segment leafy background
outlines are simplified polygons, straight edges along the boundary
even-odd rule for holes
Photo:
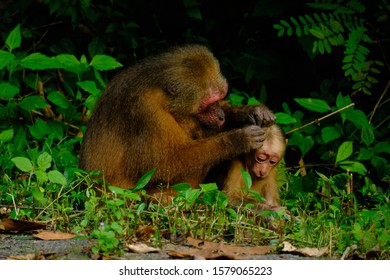
[[[220,61],[222,70],[229,82],[229,100],[234,104],[266,103],[276,114],[278,122],[286,132],[289,139],[281,180],[283,202],[293,214],[303,218],[299,222],[290,220],[283,230],[284,237],[318,246],[327,246],[339,253],[351,245],[358,244],[360,252],[367,252],[375,246],[386,251],[389,247],[389,132],[388,95],[390,79],[389,52],[390,3],[386,0],[366,1],[252,1],[224,1],[223,6],[217,1],[178,0],[166,1],[137,1],[47,0],[35,1],[12,0],[0,2],[0,28],[2,43],[0,56],[0,205],[12,206],[11,217],[21,219],[35,219],[50,222],[53,227],[90,234],[101,241],[95,252],[111,252],[117,248],[123,235],[130,234],[138,224],[133,219],[159,210],[141,202],[135,191],[126,193],[116,190],[123,200],[114,200],[109,196],[101,198],[94,196],[94,174],[77,169],[78,153],[87,121],[95,102],[112,76],[124,67],[132,65],[146,56],[160,52],[174,45],[197,43],[207,45]],[[216,200],[207,194],[216,190],[209,186],[202,186],[201,190],[192,192],[183,186],[179,202],[183,202],[187,210],[197,202],[211,206]],[[173,218],[157,220],[152,215],[142,222],[174,232],[186,227]],[[238,218],[237,213],[221,202],[219,206],[229,222]],[[122,209],[128,199],[133,201],[135,210],[126,212]],[[333,238],[329,228],[341,232]],[[102,198],[107,208],[97,208]],[[141,182],[137,191],[145,185]],[[158,240],[160,232],[154,234]]]

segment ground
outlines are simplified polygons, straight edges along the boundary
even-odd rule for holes
[[[44,259],[67,260],[82,260],[95,259],[96,257],[91,253],[91,249],[94,245],[94,241],[87,239],[53,240],[52,241],[38,240],[31,235],[25,234],[0,234],[0,259]],[[116,259],[141,260],[155,260],[174,259],[167,253],[172,250],[180,252],[189,250],[192,247],[188,245],[177,245],[166,242],[158,252],[150,253],[135,253],[127,251],[121,256],[111,256],[111,258]],[[306,259],[314,259],[312,258],[289,254],[264,254],[266,255],[252,254],[254,255],[240,256],[244,259],[275,260]],[[191,257],[186,257],[186,259],[191,259]]]

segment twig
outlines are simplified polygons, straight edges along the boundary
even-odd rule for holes
[[[381,101],[389,89],[390,87],[390,80],[389,80],[385,88],[377,102],[375,106],[374,107],[374,108],[369,120],[369,123],[371,123],[374,116],[378,107],[379,107]]]
[[[352,103],[348,105],[335,111],[324,116],[309,123],[297,128],[291,130],[287,132],[286,133],[286,134],[290,134],[294,132],[302,129],[313,124],[316,124],[325,119],[335,114],[339,113],[339,112],[349,108],[355,105],[356,104]]]
[[[345,259],[348,255],[351,249],[351,247],[347,247],[343,254],[341,258],[341,260],[345,260]]]

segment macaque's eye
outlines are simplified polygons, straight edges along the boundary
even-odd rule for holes
[[[260,156],[257,156],[255,160],[260,163],[263,162],[265,162],[267,160],[267,156],[263,155],[258,155]]]
[[[272,166],[276,165],[279,161],[280,159],[276,157],[274,157],[270,159],[269,162],[271,166]]]

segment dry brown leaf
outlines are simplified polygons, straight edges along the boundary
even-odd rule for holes
[[[327,248],[324,247],[320,248],[312,248],[307,247],[298,249],[297,248],[297,252],[303,255],[313,257],[320,257],[326,254],[327,252]]]
[[[10,231],[22,231],[20,232],[35,230],[40,229],[44,229],[46,226],[42,224],[34,222],[27,221],[23,221],[6,218],[2,218],[4,219],[1,219],[0,228],[1,230]]]
[[[38,233],[32,235],[35,237],[42,240],[66,240],[74,238],[76,236],[75,234],[60,232],[45,231],[41,231]]]
[[[168,253],[169,256],[177,258],[192,258],[195,260],[217,259],[224,259],[239,260],[243,258],[235,254],[231,254],[231,253],[219,250],[206,249],[202,249],[192,248],[193,249],[181,250],[170,250]]]
[[[31,253],[30,254],[22,255],[12,256],[8,256],[7,259],[10,260],[44,260],[46,259],[44,255],[43,254],[39,254]]]
[[[199,240],[189,237],[188,236],[187,241],[190,245],[191,245],[197,248],[200,248],[214,250],[220,250],[230,254],[237,254],[256,255],[267,254],[267,253],[276,248],[273,246],[245,246],[247,247],[231,245],[223,243],[224,242],[217,243],[206,241]]]
[[[296,253],[302,255],[312,257],[319,257],[325,255],[327,252],[327,248],[323,247],[324,248],[311,248],[307,247],[303,248],[297,248],[290,243],[285,241],[284,243],[283,241],[283,247],[282,252]]]
[[[181,250],[172,250],[168,251],[168,255],[175,258],[181,258],[192,257],[196,255],[199,251],[199,249],[191,248],[193,249]]]
[[[127,244],[126,247],[131,251],[135,253],[144,253],[142,254],[149,253],[158,253],[160,250],[157,248],[152,247],[148,246],[145,244],[139,243],[141,244]]]
[[[222,242],[218,243],[200,240],[189,237],[187,238],[188,244],[196,248],[184,250],[172,250],[167,253],[171,256],[178,258],[183,258],[190,257],[196,259],[236,259],[242,259],[242,255],[266,254],[275,247],[273,246],[265,246],[247,247],[237,246],[226,244]]]
[[[298,249],[290,243],[286,241],[285,241],[281,244],[283,244],[283,247],[281,251],[284,252],[294,252]]]

